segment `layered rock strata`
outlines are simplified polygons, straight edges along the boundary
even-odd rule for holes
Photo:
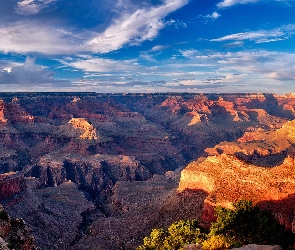
[[[21,174],[17,174],[12,172],[4,174],[0,174],[0,200],[8,198],[17,194],[26,189],[26,183],[24,178]]]
[[[294,167],[295,159],[295,150],[294,146],[295,138],[295,120],[283,125],[281,129],[275,131],[259,132],[253,132],[252,137],[247,134],[235,143],[222,143],[211,149],[206,149],[208,156],[190,164],[181,172],[181,177],[179,187],[180,191],[188,189],[192,189],[196,190],[200,189],[205,190],[209,194],[206,199],[203,214],[203,221],[209,223],[214,219],[214,206],[219,205],[230,208],[232,203],[238,200],[243,199],[251,200],[262,207],[271,209],[280,222],[286,225],[290,230],[293,226],[295,199],[295,171]]]
[[[150,228],[167,226],[177,219],[199,218],[204,207],[209,209],[215,204],[214,193],[218,202],[231,202],[215,190],[219,182],[212,183],[209,174],[205,173],[198,183],[208,183],[205,190],[176,193],[178,172],[191,161],[201,157],[198,164],[210,158],[227,163],[232,160],[247,169],[252,169],[249,165],[261,168],[274,168],[292,162],[292,124],[283,126],[287,121],[294,118],[295,96],[291,94],[282,96],[270,94],[205,94],[179,93],[130,94],[65,93],[0,93],[0,165],[0,173],[9,176],[9,172],[19,172],[0,181],[3,187],[1,204],[15,217],[24,218],[32,228],[38,246],[42,249],[82,249],[83,244],[100,249],[116,249],[120,248],[133,249],[141,243],[140,239],[149,233]],[[273,186],[280,184],[280,189],[271,186],[272,194],[277,194],[285,205],[285,209],[274,204],[274,212],[277,206],[282,209],[276,214],[284,221],[292,206],[288,198],[284,199],[282,195],[291,192],[292,185],[274,170],[260,172],[255,170],[243,173],[262,174],[266,179],[273,177],[265,172],[278,176]],[[276,134],[262,132],[283,128]],[[243,187],[256,184],[246,180]],[[279,139],[288,133],[287,140]],[[228,170],[220,169],[221,175]],[[135,231],[127,230],[126,224]],[[15,178],[13,182],[7,182],[10,178]],[[74,210],[74,220],[70,215]],[[232,143],[220,143],[228,140]],[[204,205],[204,200],[208,195],[207,201]]]

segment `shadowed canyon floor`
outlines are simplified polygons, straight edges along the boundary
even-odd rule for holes
[[[135,94],[57,93],[1,93],[0,100],[0,198],[5,210],[13,217],[22,218],[32,230],[36,244],[41,249],[133,249],[141,243],[141,239],[150,232],[151,228],[167,226],[176,220],[197,218],[208,224],[212,219],[213,206],[220,204],[227,206],[236,199],[250,198],[264,206],[273,209],[279,219],[288,226],[292,228],[294,201],[294,141],[295,95],[251,94],[199,94],[177,93]],[[284,205],[284,211],[279,210]]]

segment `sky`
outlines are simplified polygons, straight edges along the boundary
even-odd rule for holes
[[[285,94],[295,91],[295,0],[121,0],[0,0],[0,92],[25,91],[87,91],[115,93],[120,92],[185,92],[208,93],[241,93],[255,92]]]

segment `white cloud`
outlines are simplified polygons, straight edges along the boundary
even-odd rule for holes
[[[9,68],[0,72],[0,84],[20,84],[27,85],[36,84],[49,83],[53,83],[54,81],[53,77],[54,73],[46,70],[44,69],[40,66],[35,64],[35,62],[34,58],[28,57],[27,56],[25,63],[22,65]]]
[[[56,0],[37,0],[39,1],[33,0],[23,0],[19,2],[17,2],[17,5],[15,9],[15,12],[20,15],[25,15],[25,16],[37,14],[48,5]]]
[[[210,15],[205,16],[205,17],[213,20],[217,19],[222,15],[218,14],[220,13],[214,12]]]
[[[234,5],[241,4],[254,3],[258,1],[259,0],[224,0],[216,5],[220,8],[222,8],[229,7]]]
[[[295,80],[295,71],[293,70],[282,70],[280,71],[275,71],[268,74],[269,78],[273,79],[277,79],[281,81],[284,80],[288,81],[289,80]]]
[[[288,2],[292,2],[295,0],[223,0],[223,1],[218,3],[217,6],[220,8],[224,8],[229,7],[240,4],[245,4],[261,2],[274,2],[272,1],[278,2],[282,2],[286,4],[288,4]]]
[[[15,62],[13,62],[6,60],[0,60],[0,72],[4,70],[5,71],[12,71],[10,70],[14,67],[23,65],[23,64]]]
[[[216,72],[221,72],[230,74],[237,73],[241,75],[247,75],[249,81],[253,76],[253,83],[258,80],[276,80],[283,81],[295,79],[295,72],[294,67],[295,63],[295,54],[279,52],[261,51],[243,51],[245,52],[229,53],[218,53],[206,55],[200,55],[196,56],[195,60],[206,63],[212,63],[216,69]]]
[[[178,51],[182,54],[182,56],[189,58],[190,58],[194,57],[200,53],[198,50],[190,49],[186,50],[182,50]]]
[[[257,43],[271,42],[288,39],[291,35],[295,34],[295,25],[293,24],[289,24],[275,29],[269,30],[265,30],[253,31],[237,33],[210,40],[211,41],[215,42],[230,41],[238,41],[249,40],[253,41]]]
[[[182,7],[188,3],[188,0],[166,0],[163,5],[156,7],[152,7],[148,9],[141,8],[137,10],[131,14],[127,13],[123,14],[120,18],[116,19],[110,27],[109,27],[102,33],[97,34],[94,38],[89,41],[88,45],[96,52],[104,53],[119,49],[120,48],[127,44],[136,45],[146,40],[151,40],[155,38],[158,34],[159,30],[163,28],[165,25],[162,19],[170,13]]]
[[[236,41],[234,42],[229,43],[223,45],[226,46],[224,47],[231,48],[242,47],[244,44],[244,42],[242,41]]]
[[[39,53],[50,54],[65,54],[74,53],[86,50],[84,46],[79,46],[83,41],[77,37],[77,35],[72,34],[61,29],[56,29],[53,27],[37,22],[18,22],[12,23],[8,25],[0,25],[0,51],[6,53],[11,52],[15,52],[23,54],[35,52]]]
[[[55,19],[53,14],[49,19],[44,19],[34,16],[46,9],[54,12],[54,8],[49,9],[56,0],[23,0],[18,2],[15,8],[15,13],[27,16],[21,21],[15,21],[20,20],[18,15],[14,15],[8,23],[4,21],[0,26],[0,53],[16,52],[22,54],[28,53],[59,54],[63,55],[68,54],[75,54],[83,52],[95,52],[104,53],[119,49],[125,45],[137,45],[146,40],[152,40],[157,36],[160,29],[170,24],[163,20],[167,15],[187,4],[189,0],[166,0],[161,4],[153,7],[146,2],[140,3],[136,2],[131,4],[132,0],[124,0],[117,1],[117,4],[108,2],[105,3],[112,6],[105,7],[105,13],[100,13],[101,8],[97,9],[93,7],[93,13],[102,16],[103,25],[97,25],[88,30],[75,28],[76,24],[78,28],[80,23],[75,22],[72,27],[64,25],[67,18],[67,6],[66,1],[61,1],[61,7],[56,11],[65,11],[65,21],[63,17]],[[88,10],[90,3],[88,3],[86,9]],[[89,20],[85,17],[82,21]],[[98,8],[99,4],[94,5]]]
[[[153,47],[150,51],[151,52],[156,52],[164,50],[170,47],[170,46],[165,45],[167,46],[163,45],[157,45]]]
[[[109,59],[99,58],[93,58],[89,57],[88,59],[81,59],[73,61],[60,61],[64,64],[68,66],[83,70],[83,71],[88,72],[98,72],[102,73],[113,72],[125,72],[137,70],[139,66],[138,66],[134,64],[135,60],[122,60],[118,61]]]

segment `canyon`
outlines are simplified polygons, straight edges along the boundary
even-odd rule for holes
[[[182,93],[124,94],[88,93],[0,93],[0,202],[9,216],[22,219],[32,231],[38,249],[135,249],[153,227],[165,227],[180,219],[198,219],[207,227],[214,219],[214,207],[218,205],[228,207],[238,199],[250,199],[262,207],[271,209],[279,221],[294,231],[295,179],[294,165],[295,155],[295,94],[280,95],[270,94],[204,94]]]

